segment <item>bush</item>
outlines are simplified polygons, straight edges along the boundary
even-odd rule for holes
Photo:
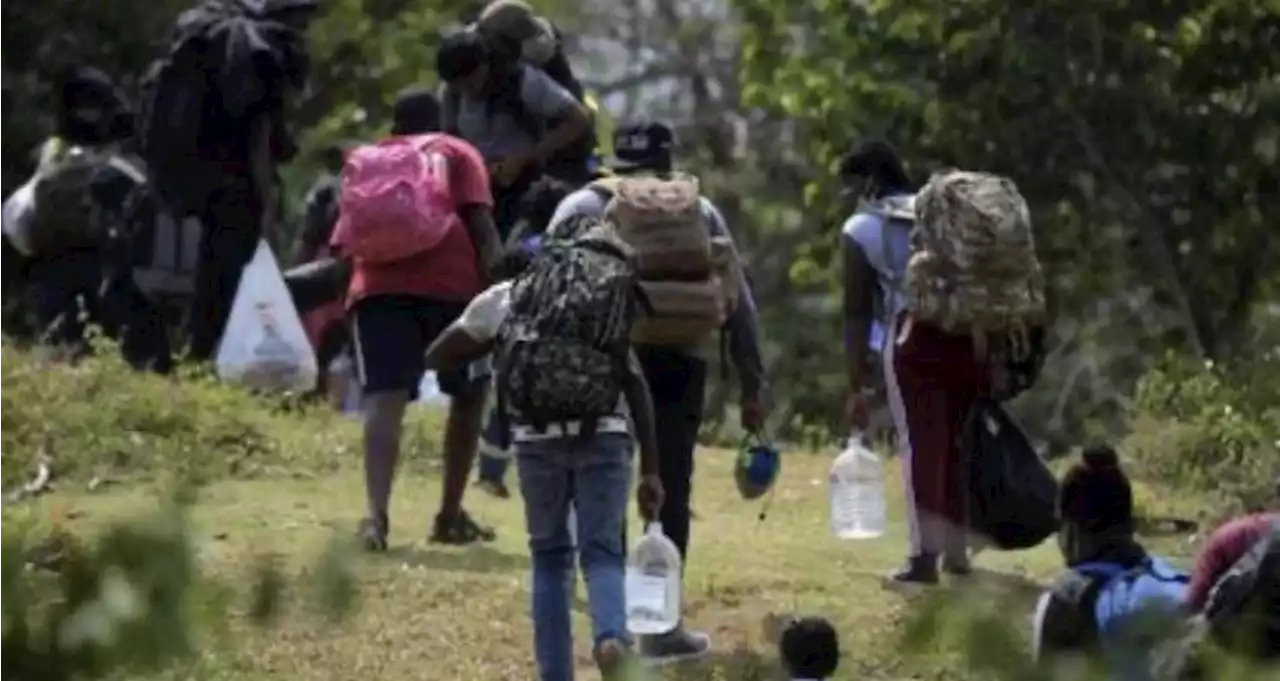
[[[254,574],[233,584],[248,584],[248,590],[238,591],[201,573],[186,522],[185,504],[164,504],[152,515],[112,524],[93,537],[84,539],[56,525],[47,535],[9,514],[2,547],[3,583],[3,678],[56,681],[124,675],[126,679],[165,669],[192,658],[202,646],[202,634],[224,628],[229,617],[240,614],[259,627],[276,622],[285,604],[287,579],[265,560]],[[311,572],[307,592],[331,621],[347,614],[354,604],[355,582],[341,545],[336,540]]]
[[[47,459],[58,479],[98,476],[141,478],[171,475],[196,483],[233,476],[250,476],[267,472],[310,474],[339,466],[345,460],[357,461],[358,427],[323,405],[288,404],[216,382],[209,376],[189,369],[173,379],[134,372],[111,350],[72,365],[50,359],[42,353],[19,350],[7,344],[0,348],[0,383],[0,428],[3,440],[3,481],[6,489],[29,478],[42,458]],[[281,410],[295,411],[289,419],[272,418]]]
[[[1244,365],[1228,367],[1169,356],[1139,382],[1132,416],[1133,432],[1128,441],[1130,454],[1152,475],[1177,487],[1190,487],[1220,495],[1233,512],[1274,499],[1280,479],[1280,352],[1273,350]]]

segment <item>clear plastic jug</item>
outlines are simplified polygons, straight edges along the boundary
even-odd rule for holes
[[[648,526],[645,534],[631,551],[626,570],[625,586],[627,627],[632,634],[641,635],[663,634],[672,631],[678,626],[680,618],[682,569],[679,551],[673,542],[663,534],[661,524],[653,521]]]
[[[887,522],[887,509],[884,472],[882,460],[867,444],[863,433],[855,431],[850,436],[843,451],[832,465],[829,476],[832,532],[838,539],[851,540],[877,538],[885,533]]]

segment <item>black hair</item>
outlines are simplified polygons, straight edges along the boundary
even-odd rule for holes
[[[424,134],[439,131],[441,123],[441,107],[438,98],[432,91],[422,88],[411,88],[402,91],[397,95],[393,111],[393,119],[392,134],[397,135]]]
[[[58,95],[56,117],[58,135],[72,144],[85,145],[99,145],[123,140],[133,135],[134,119],[130,104],[109,76],[97,68],[85,66],[71,66],[57,76],[56,88]],[[80,118],[79,113],[87,109],[100,111],[101,119],[94,121]]]
[[[906,173],[902,160],[895,148],[886,141],[877,139],[868,139],[860,142],[841,159],[838,173],[843,181],[861,177],[870,177],[876,182],[877,198],[890,194],[915,191],[915,187]]]
[[[817,679],[826,679],[833,675],[838,667],[840,655],[838,638],[832,624],[823,617],[806,617],[790,622],[782,632],[779,643],[780,658],[789,675],[794,678]]]
[[[445,37],[437,51],[436,60],[436,70],[440,80],[449,83],[465,77],[491,61],[490,46],[476,30],[462,30]]]
[[[1134,510],[1131,483],[1121,467],[1118,454],[1110,445],[1095,444],[1083,450],[1080,461],[1073,465],[1063,478],[1059,493],[1058,512],[1063,522],[1069,522],[1087,532],[1132,531]]]

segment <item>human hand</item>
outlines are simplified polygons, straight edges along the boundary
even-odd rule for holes
[[[740,420],[742,428],[749,433],[756,433],[761,430],[768,415],[768,406],[763,397],[759,393],[752,395],[744,395],[740,405]]]
[[[665,493],[660,478],[656,475],[650,474],[642,476],[637,489],[637,502],[641,517],[647,522],[654,520],[657,516],[665,499]]]

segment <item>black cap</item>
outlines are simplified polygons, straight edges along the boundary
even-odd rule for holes
[[[397,135],[425,134],[438,131],[440,127],[440,101],[432,91],[422,88],[412,88],[400,92],[397,96],[393,110],[393,121],[392,134]]]
[[[1083,450],[1080,461],[1071,468],[1062,480],[1058,503],[1058,511],[1062,520],[1071,523],[1084,531],[1094,533],[1112,530],[1131,530],[1133,525],[1133,498],[1130,480],[1120,467],[1118,455],[1112,447],[1105,445],[1095,445]]]
[[[613,140],[614,158],[613,169],[620,172],[635,170],[652,170],[660,172],[670,171],[673,165],[673,156],[672,149],[675,143],[675,135],[670,126],[657,122],[642,122],[621,126],[615,132]]]

